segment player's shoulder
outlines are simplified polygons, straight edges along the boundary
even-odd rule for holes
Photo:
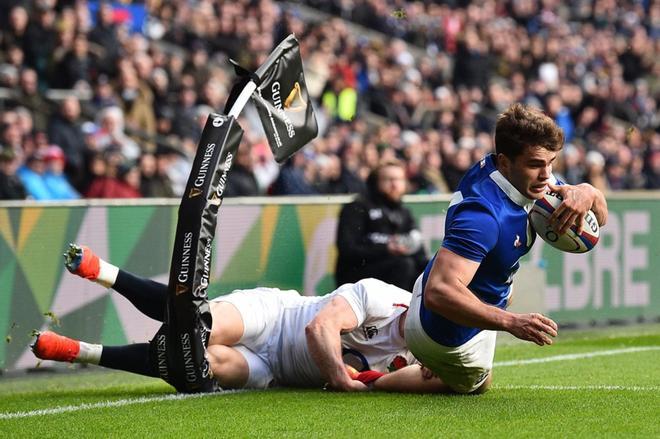
[[[508,199],[515,198],[514,203],[519,204],[525,202],[517,191],[497,169],[493,154],[489,154],[473,165],[469,170],[451,201],[450,206],[455,205],[465,211],[470,210],[485,211],[498,218],[502,212],[512,208],[512,204]]]
[[[361,295],[365,299],[371,301],[381,302],[390,306],[393,302],[401,302],[405,304],[409,304],[411,296],[411,293],[401,288],[378,279],[372,278],[364,278],[353,284],[353,291],[357,294]]]

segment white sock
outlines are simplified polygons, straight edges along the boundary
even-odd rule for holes
[[[99,275],[95,281],[101,285],[107,288],[111,288],[114,284],[118,275],[119,268],[107,262],[102,259],[99,259],[100,265]]]
[[[76,363],[83,363],[94,364],[98,365],[101,357],[103,346],[99,344],[93,344],[80,341],[80,350],[78,355],[74,361]]]

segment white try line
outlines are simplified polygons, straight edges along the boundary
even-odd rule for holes
[[[571,354],[566,354],[539,358],[516,360],[495,362],[493,366],[500,367],[523,365],[531,364],[552,362],[583,359],[602,356],[606,356],[630,353],[660,350],[660,346],[647,346],[643,347],[636,347],[608,350]]]
[[[492,388],[498,390],[543,390],[566,391],[591,391],[595,390],[602,391],[631,391],[638,392],[651,391],[656,392],[660,390],[660,386],[632,386],[610,385],[587,385],[581,386],[559,385],[497,385]]]
[[[78,405],[73,405],[27,411],[12,412],[0,413],[0,420],[23,418],[50,415],[103,408],[118,407],[155,402],[162,402],[173,401],[223,395],[234,393],[244,392],[244,390],[229,390],[221,392],[209,393],[187,394],[170,394],[162,396],[146,397],[108,401],[93,403],[85,403]]]

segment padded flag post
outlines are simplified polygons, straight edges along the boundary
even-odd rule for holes
[[[211,114],[205,125],[178,213],[178,221],[171,264],[165,322],[151,342],[151,355],[158,368],[159,375],[179,391],[187,393],[216,391],[218,387],[205,354],[212,326],[212,318],[207,299],[207,289],[209,284],[212,247],[218,213],[231,167],[243,133],[236,119],[251,97],[254,101],[275,158],[280,164],[316,136],[318,128],[305,83],[298,43],[294,36],[290,35],[271,53],[265,63],[253,74],[235,64],[240,80],[232,89],[227,104],[227,115]]]
[[[218,209],[221,205],[227,181],[243,132],[233,117],[217,114],[210,114],[200,140],[192,168],[178,212],[178,221],[170,270],[169,286],[165,323],[152,342],[152,353],[155,357],[160,376],[182,393],[209,392],[217,390],[217,382],[213,378],[205,353],[212,326],[212,319],[207,299],[207,290],[209,283],[213,240],[215,233]]]

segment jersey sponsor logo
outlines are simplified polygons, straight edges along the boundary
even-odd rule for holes
[[[364,326],[363,329],[364,334],[367,339],[371,339],[378,334],[378,328],[375,326]]]
[[[369,233],[368,238],[372,243],[377,244],[386,244],[388,243],[390,239],[390,235],[382,233]]]
[[[516,239],[515,239],[513,244],[516,249],[522,245],[521,239],[520,241],[520,237],[517,233],[516,235]]]
[[[370,209],[368,213],[371,220],[375,220],[379,219],[383,217],[383,214],[382,209],[378,208],[376,209]]]

